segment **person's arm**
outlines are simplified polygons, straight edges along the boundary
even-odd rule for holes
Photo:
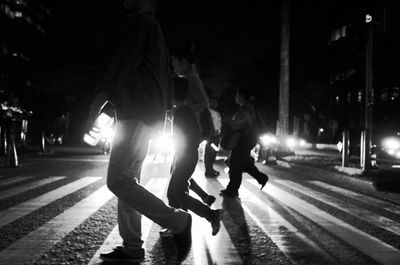
[[[203,86],[200,79],[196,77],[191,76],[187,77],[187,78],[189,82],[189,90],[188,92],[193,100],[193,102],[189,102],[190,106],[195,112],[196,113],[198,113],[204,109],[209,107],[209,104],[208,99]]]
[[[104,92],[99,92],[95,97],[90,106],[87,122],[86,126],[90,128],[91,128],[98,115],[100,111],[102,106],[106,103],[108,99],[108,95]]]
[[[147,40],[149,37],[149,30],[151,27],[147,25],[147,21],[141,17],[139,17],[133,21],[126,34],[122,37],[121,41],[116,50],[109,67],[104,77],[101,79],[96,88],[97,94],[90,107],[88,119],[88,127],[92,124],[96,118],[103,104],[109,99],[109,95],[115,87],[126,81],[128,78],[129,74],[136,70],[143,57],[144,50]]]

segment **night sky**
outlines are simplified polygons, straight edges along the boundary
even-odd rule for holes
[[[218,0],[210,1],[167,0],[158,2],[156,17],[160,22],[167,42],[171,49],[187,41],[192,41],[196,48],[200,73],[211,95],[219,97],[221,101],[229,99],[235,86],[244,83],[256,88],[259,101],[277,111],[279,83],[280,25],[280,1],[234,1]],[[43,64],[47,66],[47,89],[66,92],[67,100],[66,107],[75,106],[77,101],[86,102],[91,99],[97,81],[104,72],[120,35],[119,26],[122,11],[120,1],[110,0],[97,1],[93,0],[80,1],[76,0],[62,1],[47,1],[53,13],[48,23],[48,33],[46,37]],[[368,1],[346,1],[342,0],[330,1],[293,1],[291,5],[291,40],[290,47],[291,79],[291,91],[301,90],[302,85],[314,77],[327,78],[321,75],[327,64],[320,59],[327,54],[329,36],[334,28],[346,22],[362,21]],[[375,6],[379,6],[380,1],[373,1]],[[79,111],[85,111],[83,106]]]

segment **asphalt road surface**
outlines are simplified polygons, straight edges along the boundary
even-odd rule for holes
[[[217,179],[204,178],[204,165],[200,161],[194,175],[195,180],[208,192],[218,198],[212,207],[224,209],[223,220],[220,232],[215,236],[211,236],[211,225],[205,220],[193,215],[192,246],[190,253],[182,264],[382,264],[400,264],[400,203],[392,197],[388,198],[385,194],[344,183],[312,170],[301,170],[279,166],[268,166],[257,164],[258,168],[270,176],[270,181],[261,192],[258,183],[248,175],[244,176],[238,199],[224,198],[218,195],[228,182],[228,176],[224,171],[224,160],[219,160],[214,167],[222,173]],[[110,251],[121,243],[118,231],[116,208],[117,200],[105,185],[108,156],[72,149],[66,152],[31,156],[23,160],[20,168],[0,168],[0,264],[102,264],[98,257],[100,253]],[[159,197],[164,199],[169,179],[170,158],[149,156],[145,161],[141,183]],[[146,260],[141,264],[171,264],[171,250],[160,239],[158,225],[143,216],[142,225],[142,234],[146,251]]]

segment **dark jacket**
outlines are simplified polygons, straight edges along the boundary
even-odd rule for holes
[[[118,119],[137,119],[151,125],[162,121],[168,104],[170,85],[170,68],[168,50],[159,24],[151,14],[141,13],[127,18],[125,32],[122,37],[106,74],[99,84],[99,90],[104,91],[108,94],[110,99],[116,107]]]
[[[200,130],[196,115],[192,109],[192,108],[186,105],[183,105],[176,109],[174,116],[174,137],[176,146],[178,152],[183,151],[187,148],[195,148],[197,149],[200,142]]]

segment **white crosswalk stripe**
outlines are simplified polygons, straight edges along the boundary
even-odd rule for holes
[[[3,199],[19,194],[24,192],[47,184],[53,182],[66,178],[61,176],[59,177],[50,177],[27,183],[5,191],[0,192],[0,200]]]
[[[223,223],[221,225],[220,232],[215,236],[211,236],[211,228],[209,223],[203,219],[194,215],[194,229],[192,229],[193,241],[193,251],[195,258],[196,264],[210,264],[209,258],[215,264],[219,264],[223,265],[227,264],[234,265],[243,263],[236,249],[231,240],[230,236]],[[197,170],[194,177],[197,183],[211,194],[217,195],[219,191],[213,183],[216,180],[212,180],[207,181]],[[222,200],[223,199],[218,195],[214,204],[213,208],[221,208]]]
[[[21,239],[17,241],[4,250],[0,252],[0,259],[4,265],[25,264],[37,257],[39,257],[43,254],[75,228],[97,210],[104,204],[114,196],[105,185],[72,207]]]
[[[33,178],[32,176],[17,176],[19,177],[14,177],[0,180],[0,187],[3,186],[16,183],[20,182]]]
[[[376,226],[380,227],[396,234],[400,236],[400,223],[380,215],[368,210],[360,208],[354,205],[350,204],[346,201],[342,201],[331,196],[325,194],[318,191],[313,190],[309,188],[291,181],[283,180],[277,180],[278,183],[281,183],[301,193],[305,194],[323,202],[338,209],[343,211],[357,218],[360,218],[371,223]]]
[[[326,189],[340,194],[348,197],[376,207],[382,209],[395,213],[400,215],[400,207],[391,203],[389,203],[386,201],[375,198],[368,196],[352,191],[335,186],[319,181],[310,181],[308,182]]]
[[[122,245],[122,240],[119,234],[118,226],[115,226],[111,232],[102,245],[89,262],[88,265],[92,265],[100,262],[99,257],[101,253],[106,253],[111,251],[114,247]],[[164,178],[162,179],[156,179],[152,178],[145,186],[148,190],[157,196],[161,198],[167,185],[168,180]],[[142,216],[142,240],[145,242],[149,234],[151,227],[153,223],[151,220],[144,216]]]
[[[302,264],[302,257],[299,253],[299,250],[288,245],[288,235],[281,232],[283,227],[307,244],[308,244],[313,252],[317,253],[332,265],[334,261],[329,254],[319,247],[311,240],[309,239],[294,226],[259,198],[252,192],[245,187],[241,186],[241,196],[240,196],[243,209],[271,239],[286,255],[290,259],[293,264]],[[257,205],[258,212],[250,209],[250,205]],[[228,183],[228,180],[222,180],[220,181],[225,187]],[[306,251],[305,255],[307,255],[307,249]]]
[[[307,234],[299,227],[298,219],[289,217],[294,211],[336,238],[338,242],[344,242],[344,247],[351,247],[353,251],[357,251],[381,264],[400,264],[400,250],[363,230],[318,207],[316,202],[321,203],[352,216],[355,220],[359,218],[377,228],[382,228],[394,236],[400,236],[400,222],[388,216],[400,215],[400,207],[392,203],[319,181],[306,181],[302,183],[288,180],[273,180],[278,184],[268,183],[263,190],[259,192],[259,185],[255,180],[244,177],[240,192],[239,204],[248,220],[270,239],[279,251],[293,264],[304,264],[304,257],[311,256],[319,257],[326,264],[335,264],[339,259],[319,244],[318,239]],[[114,197],[104,184],[69,208],[10,244],[0,251],[0,264],[27,264],[34,261],[36,257],[42,256]],[[240,246],[236,245],[231,230],[223,222],[219,233],[212,237],[210,223],[192,213],[193,218],[191,259],[195,265],[216,264],[221,265],[234,264],[243,264],[243,253],[239,251]],[[0,228],[43,207],[99,180],[101,177],[82,177],[44,194],[11,207],[0,212]],[[228,181],[225,175],[215,179],[205,179],[201,170],[197,169],[194,176],[199,185],[218,198],[212,208],[222,208],[223,198],[218,196],[219,190],[227,185]],[[35,180],[5,189],[0,194],[0,199],[5,199],[65,178],[64,176],[52,176]],[[100,263],[99,254],[111,251],[113,247],[123,244],[118,231],[118,226],[114,226],[87,264],[92,265]],[[144,187],[166,202],[165,194],[169,178],[154,177],[149,179]],[[151,229],[154,223],[143,215],[142,222],[142,239],[149,244],[158,236],[156,229]],[[387,211],[388,217],[375,212],[368,205]],[[281,212],[274,208],[275,204],[290,210]],[[310,197],[314,200],[306,201],[298,195]],[[27,179],[14,178],[16,184]],[[321,192],[322,188],[331,192],[327,193]],[[260,235],[251,234],[254,238]],[[275,203],[269,203],[267,198]],[[294,190],[293,194],[287,190]],[[336,198],[334,194],[341,195]],[[306,264],[319,264],[310,262]],[[350,203],[345,198],[351,199]]]
[[[33,211],[54,201],[65,196],[86,186],[100,179],[100,177],[84,177],[64,186],[35,198],[19,204],[8,209],[0,212],[0,227],[5,225],[23,216],[28,214]]]
[[[271,184],[264,188],[263,192],[267,193],[289,207],[290,207],[301,213],[338,237],[347,243],[360,251],[366,255],[383,264],[391,264],[395,265],[399,263],[400,259],[400,251],[388,244],[377,239],[362,231],[327,213],[299,198]],[[247,180],[256,187],[259,184],[254,180]]]

